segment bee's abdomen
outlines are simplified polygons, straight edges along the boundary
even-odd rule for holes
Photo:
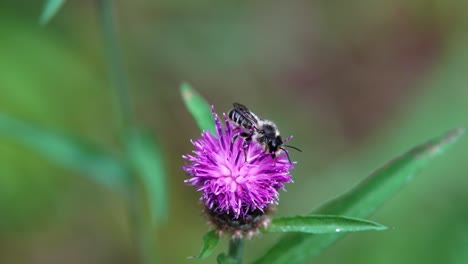
[[[239,113],[234,109],[232,109],[228,114],[229,119],[239,125],[247,129],[251,129],[252,127],[252,123]]]

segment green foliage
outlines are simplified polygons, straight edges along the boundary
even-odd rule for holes
[[[40,153],[52,162],[64,167],[76,170],[88,176],[94,181],[104,185],[112,189],[122,190],[127,182],[127,175],[119,160],[110,153],[92,146],[88,143],[76,139],[70,136],[35,126],[15,119],[4,114],[0,114],[0,135],[8,137]]]
[[[167,208],[168,200],[166,176],[166,168],[165,170],[163,155],[159,143],[154,141],[153,137],[146,133],[135,130],[127,139],[129,154],[134,168],[141,177],[148,194],[151,208],[151,216],[153,222],[167,220]]]
[[[337,233],[342,232],[350,232],[374,230],[385,230],[387,227],[371,221],[360,219],[340,216],[332,215],[309,215],[305,216],[297,216],[285,217],[273,219],[271,225],[263,231],[268,233],[279,232],[295,232],[315,234]]]
[[[63,5],[65,2],[65,0],[46,0],[44,6],[43,10],[40,17],[40,23],[43,25],[47,24],[57,13]]]
[[[229,256],[224,253],[222,253],[217,256],[217,263],[220,264],[238,264],[236,260],[233,258]]]
[[[198,256],[194,256],[189,258],[194,258],[203,259],[209,257],[217,246],[219,242],[220,238],[213,229],[204,235],[203,240],[203,244],[200,252]]]
[[[215,126],[213,120],[213,118],[210,107],[203,97],[199,95],[197,91],[192,88],[189,84],[183,83],[180,87],[182,97],[187,108],[192,115],[201,131],[208,130],[215,134]]]
[[[336,214],[362,218],[367,217],[386,202],[390,198],[434,157],[442,153],[465,132],[461,128],[448,133],[441,137],[434,139],[415,147],[406,153],[388,163],[372,174],[355,187],[348,192],[330,201],[314,211],[315,214]],[[288,234],[284,236],[264,255],[253,263],[259,264],[264,263],[272,263],[276,264],[285,263],[299,263],[318,254],[332,244],[343,235],[339,234],[317,236],[299,233],[301,234]]]
[[[4,111],[15,113],[14,116],[45,120],[49,122],[65,121],[69,130],[84,125],[78,121],[87,119],[86,124],[92,128],[86,132],[103,131],[104,123],[100,120],[113,120],[100,111],[95,111],[92,102],[102,102],[96,98],[107,89],[95,89],[102,86],[96,80],[84,81],[83,74],[83,69],[90,69],[100,76],[102,71],[95,69],[101,66],[100,57],[91,52],[81,52],[73,48],[82,46],[81,39],[87,43],[96,42],[94,34],[90,34],[83,30],[84,35],[75,39],[68,37],[76,34],[60,34],[64,32],[45,32],[38,30],[44,37],[52,33],[51,41],[28,32],[14,24],[21,24],[29,26],[29,20],[25,20],[20,12],[16,12],[20,17],[8,22],[4,22],[3,26],[14,33],[11,37],[3,35],[3,40],[12,43],[11,47],[2,43],[4,54],[3,59],[4,63],[1,86],[5,88],[2,92]],[[360,154],[352,157],[346,156],[330,170],[334,176],[340,173],[344,178],[349,175],[356,175],[356,167],[362,171],[363,164],[376,164],[374,159],[379,159],[382,152],[388,153],[402,147],[409,139],[418,138],[423,134],[441,130],[466,123],[466,92],[463,90],[466,82],[466,75],[464,71],[466,64],[466,42],[456,37],[466,35],[457,33],[463,33],[460,27],[464,22],[463,15],[460,8],[460,3],[445,1],[438,1],[428,9],[426,4],[422,5],[411,3],[411,7],[418,11],[416,15],[405,7],[406,14],[413,22],[417,21],[419,26],[417,31],[412,26],[409,34],[403,34],[403,38],[414,35],[416,39],[404,39],[410,43],[418,43],[421,39],[417,37],[423,35],[423,42],[429,44],[423,55],[436,56],[434,60],[424,61],[424,69],[436,69],[440,67],[440,71],[418,71],[417,82],[429,75],[422,88],[418,87],[410,96],[404,95],[407,105],[402,107],[398,106],[402,118],[397,116],[389,123],[380,123],[379,134],[374,134],[375,138],[367,146],[363,144],[355,145],[353,149],[349,149],[349,153],[356,154],[356,150]],[[213,9],[206,9],[209,5],[203,2],[177,1],[164,1],[137,8],[145,10],[156,7],[157,10],[168,10],[172,13],[190,14],[181,18],[175,18],[170,15],[162,16],[162,22],[147,27],[151,34],[141,34],[147,36],[141,43],[149,43],[146,47],[152,47],[141,51],[142,54],[158,53],[152,58],[158,58],[148,63],[153,69],[155,64],[163,70],[158,73],[158,77],[169,75],[172,82],[173,76],[179,76],[181,71],[184,75],[198,73],[203,69],[202,73],[214,83],[220,83],[226,77],[207,74],[213,72],[212,65],[229,65],[229,69],[246,65],[244,57],[249,58],[249,62],[254,61],[261,61],[262,76],[266,80],[277,74],[277,67],[271,67],[274,71],[270,70],[270,65],[284,65],[285,59],[291,58],[290,52],[281,52],[295,46],[295,42],[291,41],[288,34],[271,34],[274,38],[266,38],[259,42],[255,38],[246,56],[245,41],[258,32],[264,32],[262,25],[268,25],[271,18],[273,22],[275,17],[272,12],[259,13],[261,24],[254,27],[245,27],[244,23],[236,23],[245,20],[245,15],[254,14],[246,5],[238,5],[238,9],[233,10],[225,5],[216,6],[215,12],[217,16],[210,16],[202,22],[193,20],[191,14],[210,14]],[[415,217],[425,209],[408,209],[409,205],[399,207],[398,210],[387,211],[384,216],[391,216],[393,220],[404,222],[408,230],[402,235],[395,235],[394,240],[390,239],[369,245],[364,243],[360,246],[356,246],[349,250],[355,253],[346,253],[347,249],[342,251],[338,260],[345,259],[352,254],[357,255],[360,250],[354,250],[360,247],[373,249],[365,256],[374,255],[374,259],[368,258],[366,262],[372,263],[375,258],[387,263],[392,263],[390,256],[392,251],[397,253],[405,263],[447,263],[452,261],[441,261],[445,257],[452,254],[461,263],[467,263],[467,258],[463,247],[466,236],[464,221],[466,217],[463,205],[456,203],[466,197],[466,193],[463,188],[466,184],[466,167],[462,161],[465,151],[458,147],[459,155],[445,160],[432,170],[430,175],[424,176],[434,176],[442,173],[444,180],[440,186],[437,177],[426,177],[427,181],[417,186],[399,198],[408,199],[408,204],[422,202],[411,198],[421,198],[425,204],[430,204],[434,202],[434,209],[432,216],[425,220],[423,224],[416,222],[406,224],[409,215]],[[333,44],[321,46],[334,47],[328,51],[332,54],[337,50],[346,53],[349,47],[338,43],[350,43],[342,40],[357,40],[353,42],[363,43],[359,33],[362,27],[345,28],[335,25],[347,25],[348,17],[355,17],[357,12],[353,12],[339,4],[318,6],[313,10],[322,17],[339,18],[330,28],[326,23],[319,23],[325,26],[325,31],[332,32],[332,39],[324,40],[327,44]],[[393,9],[386,5],[382,8],[372,8],[373,12],[358,12],[361,20],[357,23],[371,25],[371,28],[364,27],[365,40],[375,41],[382,37],[379,28],[383,24],[392,27],[385,22],[392,21],[386,14]],[[31,190],[37,189],[35,182],[25,177],[19,177],[21,168],[15,169],[14,161],[10,163],[12,170],[5,170],[2,174],[11,181],[22,181],[31,186]],[[291,26],[300,30],[305,23],[305,28],[309,29],[310,25],[306,19],[303,23],[297,23],[297,19],[290,20],[286,15],[281,22],[282,27],[277,30],[282,31],[287,30],[293,34],[297,34],[295,30],[290,31]],[[370,83],[374,83],[376,74],[366,74],[353,77],[346,76],[346,83],[355,81],[369,83],[365,80],[371,79]],[[41,17],[41,23],[46,24],[42,20],[46,10],[53,3],[60,3],[51,14],[56,14],[65,1],[61,0],[45,0],[45,7]],[[290,236],[313,241],[325,241],[323,237],[330,237],[331,241],[335,241],[340,236]],[[308,133],[316,134],[320,128],[311,127],[314,122],[304,122],[308,125],[298,126],[294,133],[300,133],[300,129],[307,129]],[[331,205],[330,211],[325,207],[321,208],[324,212],[346,210],[355,211],[346,206],[338,203]],[[437,38],[427,37],[426,31],[428,24],[431,29],[434,24],[446,26],[438,27]],[[411,243],[418,246],[407,248],[400,246],[394,249],[392,244],[396,244],[409,237],[411,238]],[[381,56],[374,56],[379,52],[369,52],[365,54],[367,63],[371,64],[375,58],[382,60]],[[155,80],[153,75],[150,79],[141,79],[141,83],[153,82],[155,86],[160,86],[158,82],[167,83],[167,79]],[[315,152],[322,154],[323,149],[318,145],[313,152],[308,154],[307,160],[314,161]],[[432,241],[426,239],[425,234],[431,233],[440,238],[436,246]],[[68,26],[82,26],[79,19],[72,19],[64,23]],[[312,171],[314,167],[313,162],[307,164],[299,163],[310,167],[300,165],[299,170]],[[18,185],[18,191],[24,193],[26,197],[30,197],[30,190]],[[440,187],[438,196],[426,192],[435,186]],[[451,54],[452,58],[457,58],[458,64],[445,60],[446,54]],[[244,96],[252,86],[247,86],[246,90],[236,91],[237,95]],[[291,93],[291,98],[305,96],[301,91]],[[71,114],[79,113],[79,119],[64,119]],[[54,176],[53,171],[40,172],[40,176]],[[325,191],[318,191],[314,198],[321,199]],[[30,167],[34,161],[27,161],[25,156],[24,167]],[[100,113],[91,119],[87,118],[86,113]],[[376,23],[370,23],[368,17],[379,17]],[[70,10],[76,13],[73,17],[81,17],[81,10]],[[148,162],[132,160],[135,168],[139,164]],[[271,101],[279,101],[278,95],[268,94],[272,96]],[[339,59],[334,59],[330,65],[341,64]],[[386,81],[385,76],[377,74],[379,81]],[[307,198],[307,192],[295,195],[298,197]],[[66,53],[56,51],[66,51],[74,55],[71,60]],[[456,49],[446,40],[458,43]],[[173,238],[178,239],[179,233],[171,233]],[[17,205],[18,210],[25,211],[23,205]],[[291,103],[285,102],[282,108],[288,108]],[[368,2],[362,2],[353,6],[364,6]],[[65,67],[77,63],[82,67]],[[140,104],[139,109],[146,110],[147,106]],[[145,69],[148,65],[141,64],[139,69]],[[16,14],[4,8],[4,13]],[[171,58],[169,67],[165,56]],[[37,76],[48,81],[37,81]],[[183,228],[178,228],[180,235],[184,232]],[[138,25],[141,30],[145,30],[146,26]],[[400,62],[391,61],[393,67]],[[347,162],[360,165],[347,166]],[[48,21],[55,15],[51,15],[44,21]],[[65,109],[63,106],[67,106],[65,111],[57,111],[57,109]],[[434,255],[439,255],[442,259],[433,258]],[[384,126],[398,127],[394,130]],[[428,194],[428,197],[421,197],[422,193]],[[152,41],[158,44],[155,50]],[[138,174],[143,174],[144,169],[140,169]],[[80,130],[75,129],[73,133],[78,134]],[[181,257],[175,254],[170,257],[174,258]],[[220,256],[218,260],[228,261]],[[361,47],[353,47],[354,52]],[[348,56],[328,56],[340,58]],[[253,72],[258,72],[258,68],[253,68]],[[243,76],[235,76],[243,81]],[[89,100],[88,95],[91,95],[94,100]],[[23,157],[16,157],[17,160],[23,160]],[[287,36],[284,38],[277,38],[275,36]],[[9,216],[11,211],[4,210]],[[12,52],[12,50],[21,50],[21,52]],[[327,243],[318,243],[325,247]],[[160,100],[164,100],[171,97],[167,96]],[[373,195],[362,194],[372,198]],[[138,77],[142,77],[146,71],[142,70],[143,74]],[[96,137],[107,137],[101,134]],[[321,177],[318,181],[329,177]],[[330,70],[332,77],[334,69]],[[108,104],[103,103],[103,109]],[[27,247],[22,252],[28,252]],[[334,256],[331,260],[337,262]],[[396,34],[402,33],[398,29]],[[65,45],[61,43],[65,38]],[[275,85],[272,89],[279,89]],[[431,90],[426,86],[433,86]],[[82,89],[89,89],[84,93]],[[425,250],[436,248],[439,250]],[[80,95],[86,96],[78,99]],[[173,245],[170,243],[166,243],[164,245]],[[444,199],[439,199],[442,194]],[[49,231],[54,233],[54,228]],[[354,9],[361,11],[359,7]],[[398,53],[394,58],[398,59]],[[198,69],[194,73],[192,69]],[[258,95],[252,95],[254,99]],[[42,199],[30,199],[39,201]],[[356,203],[361,202],[357,198]],[[4,202],[5,205],[12,202]],[[9,247],[15,247],[14,243]],[[305,242],[306,245],[313,242]],[[292,6],[293,10],[298,7]],[[122,36],[128,35],[123,32]],[[276,59],[267,60],[271,57]],[[460,238],[454,240],[455,236]],[[98,61],[97,65],[92,64]],[[177,162],[170,162],[171,165]],[[15,1],[5,1],[13,3]],[[49,45],[46,50],[45,45]],[[415,58],[419,57],[419,52]],[[53,63],[43,63],[48,61]],[[241,85],[237,86],[241,90]],[[131,52],[127,55],[132,56]],[[324,7],[325,11],[320,9]],[[41,197],[32,195],[32,197]],[[131,26],[127,28],[135,28]],[[320,165],[316,172],[320,169]],[[293,210],[297,208],[289,208]]]

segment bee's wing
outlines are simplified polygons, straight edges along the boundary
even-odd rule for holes
[[[233,103],[234,109],[239,113],[246,119],[252,123],[252,124],[257,125],[260,119],[245,106],[239,103]]]

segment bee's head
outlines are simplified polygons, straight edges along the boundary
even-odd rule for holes
[[[285,153],[290,164],[292,164],[288,151],[283,147],[287,147],[292,148],[300,152],[302,152],[301,150],[293,146],[283,144],[283,141],[279,135],[278,136],[268,142],[268,147],[271,154],[274,159],[276,156],[276,151],[281,150]]]
[[[277,152],[275,151],[279,150],[283,143],[281,136],[276,136],[276,137],[269,140],[268,140],[267,144],[268,146],[269,152]]]

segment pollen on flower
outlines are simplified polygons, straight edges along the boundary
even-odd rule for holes
[[[182,156],[187,162],[183,167],[190,177],[184,182],[197,188],[202,194],[200,199],[205,205],[205,213],[210,219],[211,224],[220,232],[227,232],[236,237],[240,234],[251,234],[255,232],[241,225],[246,225],[256,228],[264,226],[270,221],[262,216],[269,211],[272,206],[278,203],[279,194],[278,190],[284,189],[284,184],[293,181],[289,172],[293,167],[285,156],[281,154],[274,158],[269,154],[265,152],[263,147],[253,141],[244,150],[242,137],[235,137],[242,129],[229,122],[224,113],[223,117],[224,121],[224,127],[213,109],[213,115],[216,127],[216,136],[208,131],[204,131],[199,139],[192,141],[195,149],[192,153]],[[243,232],[236,231],[237,224]]]

